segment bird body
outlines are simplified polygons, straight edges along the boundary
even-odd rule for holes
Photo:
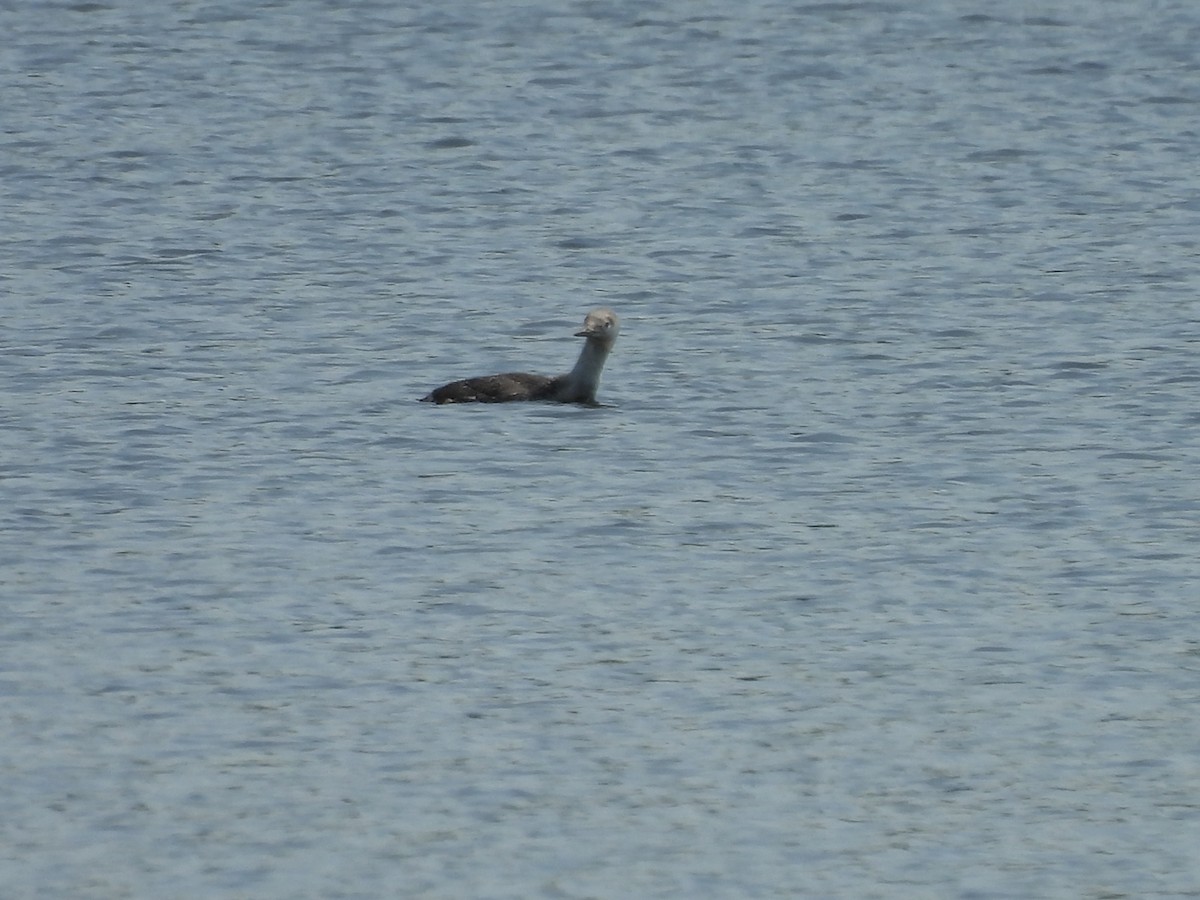
[[[474,377],[452,382],[435,389],[421,400],[438,404],[476,402],[494,403],[533,400],[572,403],[594,404],[602,370],[619,332],[619,320],[615,313],[607,309],[596,309],[587,314],[583,329],[575,335],[587,339],[573,370],[565,374],[552,377],[519,372]]]

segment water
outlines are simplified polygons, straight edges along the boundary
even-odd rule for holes
[[[1198,524],[1197,80],[1200,10],[1177,2],[935,3],[754,3],[138,4],[106,2],[4,6],[0,402],[0,770],[5,786],[0,869],[6,897],[1175,897],[1200,895]],[[603,303],[625,323],[594,409],[537,405],[432,408],[414,399],[448,379],[518,367],[553,374],[573,362],[583,312]]]

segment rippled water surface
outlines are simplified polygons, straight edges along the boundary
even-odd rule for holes
[[[1200,895],[1200,560],[1200,282],[1196,238],[1200,224],[1200,8],[1189,2],[913,3],[494,2],[24,3],[0,6],[0,292],[0,779],[0,876],[6,898],[1184,897]],[[517,368],[553,374],[571,365],[584,312],[612,306],[624,323],[595,408],[534,404],[431,407],[414,400],[449,379]]]

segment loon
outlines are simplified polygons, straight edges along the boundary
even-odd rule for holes
[[[574,336],[587,338],[573,370],[565,374],[552,377],[520,372],[474,377],[452,382],[432,390],[422,401],[438,404],[473,402],[492,403],[535,400],[594,405],[602,370],[619,332],[618,316],[609,309],[599,308],[587,313],[583,328]]]

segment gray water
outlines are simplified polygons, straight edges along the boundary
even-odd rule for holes
[[[1200,254],[1200,8],[1188,0],[1013,2],[301,2],[23,2],[0,6],[0,596],[0,880],[5,898],[1183,897],[1200,895],[1200,478]],[[625,323],[594,408],[534,404],[433,407],[415,399],[451,378],[519,368],[553,375],[573,362],[584,312],[611,305]]]

